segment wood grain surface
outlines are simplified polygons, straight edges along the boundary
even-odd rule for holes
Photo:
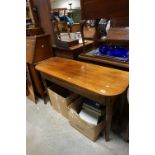
[[[128,72],[110,68],[82,62],[63,58],[55,57],[53,57],[41,62],[37,65],[36,64],[36,69],[45,74],[63,81],[67,83],[69,83],[85,89],[92,92],[105,96],[113,96],[118,95],[125,91],[125,90],[128,86]]]

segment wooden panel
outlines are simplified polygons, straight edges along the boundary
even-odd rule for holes
[[[117,42],[123,41],[121,42],[129,42],[129,28],[110,28],[109,32],[108,30],[107,39],[105,40],[110,41],[116,41],[114,42],[118,41]]]
[[[126,23],[127,24],[129,23],[125,21],[128,21],[129,13],[129,0],[81,0],[82,15],[82,19],[93,19],[102,18],[113,19],[117,21],[118,22],[114,24],[117,25],[117,23],[120,27],[122,23],[124,27]]]
[[[84,88],[89,91],[102,96],[113,96],[118,95],[125,91],[128,85],[128,72],[123,71],[104,67],[96,65],[68,59],[62,58],[54,57],[43,61],[36,66],[36,69],[55,78],[57,78],[61,80],[76,86]]]
[[[44,87],[42,83],[41,84],[41,79],[39,75],[39,73],[36,69],[35,71],[35,66],[30,64],[29,65],[29,70],[32,80],[34,87],[38,95],[41,95],[39,96],[43,97],[44,89]]]
[[[55,45],[51,46],[53,47],[53,49],[55,56],[60,57],[68,58],[73,59],[77,59],[79,54],[80,54],[84,52],[83,48],[83,44],[80,44],[70,47],[67,49],[60,47],[59,47]],[[93,41],[86,40],[88,41],[85,43],[85,51],[87,50],[91,50],[93,47]]]
[[[50,34],[51,36],[51,44],[54,42],[53,37],[53,31],[52,22],[50,21],[50,17],[51,5],[50,0],[33,0],[34,6],[38,8],[37,9],[40,21],[40,24],[46,34]]]
[[[26,63],[31,63],[29,64],[33,63],[34,53],[35,49],[35,45],[36,39],[32,37],[28,37],[30,38],[26,38]]]
[[[43,34],[43,32],[41,28],[27,28],[26,31],[26,36],[31,36]]]
[[[34,61],[35,63],[43,60],[48,58],[52,56],[51,48],[50,39],[50,35],[41,35],[37,37],[36,42],[35,50]]]
[[[52,56],[51,48],[50,43],[50,35],[39,35],[35,36],[30,36],[26,37],[26,62],[30,64],[39,62]]]
[[[27,97],[35,103],[36,101],[36,99],[34,91],[34,87],[32,81],[31,76],[28,65],[26,63],[26,85]]]
[[[74,32],[80,32],[80,23],[73,23],[75,24],[71,25],[71,31]]]
[[[27,62],[29,67],[29,71],[31,75],[32,83],[35,89],[35,92],[42,97],[43,97],[44,93],[44,88],[41,82],[38,72],[35,70],[34,65],[34,64],[38,62],[46,59],[52,56],[51,49],[50,39],[50,35],[39,35],[35,36],[30,36],[26,38],[26,62]]]
[[[68,48],[65,48],[54,45],[51,47],[64,50],[73,51],[79,49],[80,49],[84,46],[83,45],[82,43],[75,45]],[[90,40],[86,40],[85,46],[92,45],[94,42]]]

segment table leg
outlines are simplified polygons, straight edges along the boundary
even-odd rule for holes
[[[45,80],[43,76],[42,75],[41,73],[42,84],[43,83],[45,90],[42,96],[43,100],[44,100],[44,104],[47,104],[47,99],[46,98],[48,93],[46,92],[48,92],[47,89],[47,85]]]
[[[107,104],[106,107],[106,121],[105,134],[105,140],[108,141],[109,141],[110,129],[111,129],[112,115],[113,107],[113,103],[109,103],[111,104]]]

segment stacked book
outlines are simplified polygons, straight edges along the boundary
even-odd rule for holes
[[[79,115],[81,119],[85,120],[85,121],[94,125],[96,125],[104,118],[105,114],[105,107],[102,105],[93,101],[88,99],[84,99],[84,100],[81,111],[80,111]]]

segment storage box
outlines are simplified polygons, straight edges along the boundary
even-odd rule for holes
[[[51,103],[53,107],[53,109],[54,109],[60,113],[65,117],[68,118],[68,105],[80,95],[78,95],[76,94],[71,92],[68,90],[64,88],[54,84],[52,86],[48,88],[48,92]]]
[[[105,122],[107,121],[103,120],[96,126],[97,125],[93,125],[81,119],[78,113],[79,113],[82,107],[83,99],[81,96],[80,98],[79,98],[72,103],[71,103],[69,107],[68,118],[71,125],[72,126],[86,136],[90,139],[94,141],[96,141],[96,140],[101,132],[102,132],[105,126]]]

